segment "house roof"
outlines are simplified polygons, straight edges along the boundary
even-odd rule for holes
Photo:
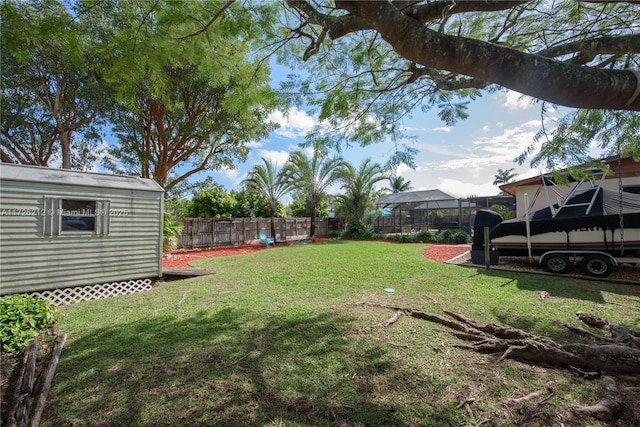
[[[3,181],[11,181],[28,182],[48,184],[62,184],[93,187],[149,191],[156,192],[161,192],[165,191],[154,180],[142,178],[134,176],[118,175],[63,169],[36,166],[20,165],[8,163],[0,163],[0,179]]]
[[[608,166],[610,170],[614,172],[612,175],[607,175],[605,179],[618,179],[618,171],[623,177],[640,176],[640,162],[634,161],[632,157],[626,157],[621,160],[620,169],[618,166],[618,162],[619,156],[611,156],[600,160],[600,162]],[[499,187],[502,191],[511,195],[515,196],[517,188],[528,185],[536,185],[541,184],[541,175],[529,178],[504,184]]]
[[[413,191],[409,192],[393,193],[380,197],[377,202],[377,205],[384,206],[394,204],[409,203],[413,203],[457,200],[458,199],[440,190],[435,189],[433,190]]]

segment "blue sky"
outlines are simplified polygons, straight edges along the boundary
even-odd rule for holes
[[[411,182],[414,190],[438,189],[457,197],[496,195],[500,190],[492,184],[499,169],[507,170],[514,167],[518,180],[541,174],[542,169],[531,169],[528,163],[519,166],[514,160],[533,142],[534,135],[541,129],[540,104],[533,103],[531,99],[514,92],[502,92],[487,94],[469,105],[470,118],[459,122],[454,126],[448,127],[439,119],[435,110],[427,114],[417,111],[412,118],[404,121],[405,132],[415,138],[399,142],[419,149],[415,170],[402,165],[396,172]],[[286,116],[283,111],[272,114],[271,119],[281,126],[267,138],[251,142],[251,152],[246,162],[237,165],[237,169],[203,173],[198,176],[198,181],[209,175],[229,190],[238,189],[247,172],[264,157],[281,166],[286,162],[289,153],[297,149],[307,133],[316,125],[316,119],[300,108],[293,108]],[[390,140],[364,148],[358,147],[346,149],[342,152],[343,157],[356,167],[367,157],[383,165],[395,146]],[[282,68],[275,67],[274,84],[278,82]],[[336,187],[331,192],[338,193],[340,188]],[[381,183],[383,187],[389,185],[386,181]]]
[[[438,189],[456,197],[489,196],[498,194],[500,190],[492,184],[499,169],[506,170],[513,168],[519,180],[547,172],[539,168],[533,170],[528,163],[519,166],[514,160],[533,142],[534,135],[541,129],[541,106],[530,99],[512,91],[501,91],[487,94],[469,104],[469,117],[448,128],[438,117],[437,110],[427,113],[416,111],[411,119],[406,119],[403,123],[407,135],[414,137],[395,142],[417,148],[416,170],[402,165],[395,172],[411,182],[413,190]],[[317,123],[317,119],[300,107],[294,107],[287,113],[280,111],[271,114],[271,120],[281,126],[264,139],[253,141],[249,144],[251,149],[247,160],[232,169],[202,172],[193,176],[190,181],[201,181],[209,176],[228,190],[239,190],[248,171],[264,157],[281,167],[287,160],[289,153],[298,149],[307,134]],[[388,141],[365,147],[356,147],[343,150],[342,156],[357,168],[367,156],[381,164],[386,163],[389,155],[393,153],[394,142]],[[291,70],[274,64],[272,76],[273,86],[277,85]],[[333,194],[341,193],[338,185],[328,190]],[[388,182],[383,180],[378,187],[388,187]],[[554,125],[546,120],[545,125],[550,130]],[[560,116],[561,112],[551,110],[551,115]]]

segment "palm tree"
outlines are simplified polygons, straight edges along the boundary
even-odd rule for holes
[[[256,165],[248,172],[248,176],[243,182],[244,187],[249,191],[257,193],[268,200],[271,225],[271,236],[275,239],[275,224],[274,219],[280,199],[290,191],[292,187],[284,175],[282,171],[278,171],[276,165],[262,157],[263,164]]]
[[[500,186],[498,185],[506,184],[512,181],[517,175],[518,174],[514,173],[514,168],[511,168],[507,170],[498,169],[497,173],[494,177],[493,185]]]
[[[389,178],[390,186],[389,190],[393,193],[398,193],[408,191],[412,189],[411,181],[406,181],[404,177],[397,175],[391,175]]]
[[[315,233],[315,222],[318,202],[326,195],[327,188],[339,179],[338,172],[344,165],[343,159],[339,156],[329,158],[322,152],[316,149],[311,158],[307,157],[302,151],[296,151],[291,154],[289,159],[283,170],[284,175],[291,186],[304,195],[306,203],[307,203],[311,214],[310,237],[314,237]]]
[[[374,185],[378,182],[390,178],[384,174],[384,170],[381,165],[372,162],[370,158],[365,158],[357,171],[351,164],[345,164],[343,168],[338,171],[338,174],[343,183],[344,194],[336,196],[336,200],[338,203],[347,220],[356,219],[362,222],[365,218],[367,212],[374,207],[376,201],[381,194],[381,190],[375,190]]]

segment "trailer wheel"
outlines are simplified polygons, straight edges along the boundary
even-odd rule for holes
[[[568,257],[563,254],[551,254],[544,257],[542,263],[543,267],[546,271],[557,274],[562,274],[568,272],[571,267],[571,264]]]
[[[594,254],[585,257],[581,262],[580,267],[582,271],[586,274],[590,276],[597,277],[607,277],[612,273],[613,269],[613,264],[611,260],[607,257],[603,255],[598,254]]]

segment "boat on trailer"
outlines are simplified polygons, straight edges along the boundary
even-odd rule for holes
[[[577,182],[564,197],[560,197],[556,203],[520,218],[503,221],[501,216],[495,212],[487,210],[478,212],[474,224],[474,242],[471,256],[484,261],[485,246],[483,229],[489,226],[490,262],[496,264],[500,256],[523,256],[540,263],[548,271],[554,273],[567,273],[573,264],[578,264],[583,272],[593,277],[605,277],[611,274],[616,265],[625,263],[640,264],[640,195],[603,188],[604,172],[598,182],[581,180]],[[541,177],[544,186],[551,182],[547,177]]]

